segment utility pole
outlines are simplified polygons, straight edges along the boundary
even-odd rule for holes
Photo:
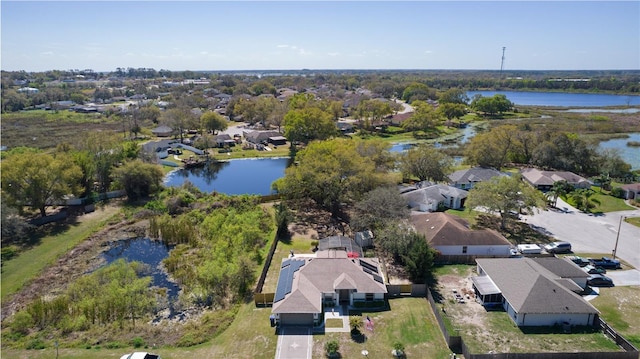
[[[502,47],[502,53],[501,64],[500,73],[500,77],[502,77],[503,67],[504,66],[505,54],[506,47]]]
[[[621,216],[620,218],[619,225],[617,233],[616,240],[613,252],[613,259],[616,259],[616,255],[617,251],[618,242],[620,234],[621,226],[622,221],[626,218],[625,216]]]

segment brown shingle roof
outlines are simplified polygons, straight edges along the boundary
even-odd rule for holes
[[[489,229],[473,230],[469,229],[467,222],[458,217],[441,212],[436,212],[432,213],[416,214],[411,216],[411,223],[417,232],[425,236],[430,245],[435,246],[458,245],[510,245],[509,241],[497,231]]]

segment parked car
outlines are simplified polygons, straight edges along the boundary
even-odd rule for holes
[[[613,287],[614,285],[613,280],[610,278],[601,274],[595,274],[590,276],[587,280],[587,285],[591,286],[600,287]]]
[[[153,354],[146,352],[134,352],[132,353],[123,355],[120,359],[161,359],[159,355]]]
[[[577,256],[569,256],[565,258],[567,258],[571,260],[572,262],[576,264],[580,267],[584,267],[590,264],[591,263],[588,259]]]
[[[592,265],[588,265],[582,268],[582,269],[589,274],[605,274],[607,270],[601,267],[597,267]]]
[[[557,253],[567,253],[571,252],[571,244],[568,242],[554,242],[544,246],[545,251],[556,254]]]
[[[619,260],[608,258],[610,257],[603,257],[599,259],[589,259],[591,263],[591,265],[598,267],[600,267],[610,269],[619,269],[621,268],[621,264]]]

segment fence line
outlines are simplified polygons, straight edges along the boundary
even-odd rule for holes
[[[265,263],[262,269],[262,271],[257,283],[254,293],[261,293],[263,288],[264,282],[266,279],[267,274],[270,267],[273,256],[277,247],[277,244],[279,240],[277,231],[275,235],[267,256],[265,260]]]
[[[600,359],[604,358],[611,359],[638,359],[638,350],[605,322],[600,318],[598,322],[604,333],[615,341],[617,345],[621,346],[626,351],[622,352],[570,352],[548,353],[497,353],[475,354],[470,352],[462,337],[451,334],[447,329],[439,309],[434,300],[431,290],[427,287],[427,299],[430,305],[447,344],[453,352],[462,354],[465,359]]]

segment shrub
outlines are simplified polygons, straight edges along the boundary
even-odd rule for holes
[[[45,349],[46,347],[44,342],[39,338],[37,338],[30,340],[26,345],[26,349],[31,350],[38,350]]]
[[[616,187],[611,190],[610,195],[617,198],[624,198],[624,191],[623,189],[619,187]]]
[[[34,323],[32,316],[26,311],[20,311],[14,315],[14,317],[9,326],[14,333],[22,335],[27,335],[31,327],[33,327]]]
[[[331,340],[325,343],[325,349],[327,354],[329,355],[333,355],[337,353],[339,349],[339,344],[337,340]]]
[[[144,346],[145,346],[145,342],[143,338],[139,337],[138,337],[131,339],[131,343],[134,348],[140,348]]]

